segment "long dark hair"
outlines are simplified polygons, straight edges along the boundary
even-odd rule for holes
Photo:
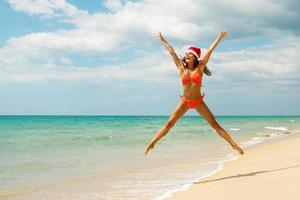
[[[201,61],[202,63],[201,59],[200,61],[194,56],[195,57],[193,65],[193,69],[194,68],[198,66]],[[204,72],[207,76],[211,76],[211,73],[207,66],[208,65],[205,65],[204,70]],[[186,69],[188,67],[188,63],[186,62],[184,58],[181,59],[181,60],[183,64],[183,65]]]

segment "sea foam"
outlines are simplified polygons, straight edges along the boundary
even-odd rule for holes
[[[242,129],[238,128],[231,128],[228,130],[235,131],[240,131]]]
[[[266,128],[264,129],[274,130],[287,131],[288,131],[288,128],[286,127],[277,127],[267,126],[263,128]]]

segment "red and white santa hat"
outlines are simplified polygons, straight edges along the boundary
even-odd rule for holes
[[[185,52],[186,53],[190,52],[194,54],[198,60],[200,60],[201,54],[201,49],[197,47],[193,46],[189,47]]]

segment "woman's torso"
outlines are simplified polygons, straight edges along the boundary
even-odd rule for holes
[[[183,68],[183,70],[180,70],[180,77],[182,82],[183,88],[183,96],[184,96],[189,99],[197,99],[201,97],[202,96],[201,89],[202,84],[203,72],[201,69],[201,66],[198,66],[196,69],[192,70],[187,68]]]

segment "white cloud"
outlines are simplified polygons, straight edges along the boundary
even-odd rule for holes
[[[149,53],[139,58],[127,63],[122,63],[118,65],[108,65],[96,67],[73,67],[72,63],[66,57],[61,58],[67,61],[67,65],[61,66],[52,62],[45,57],[42,63],[37,63],[24,59],[24,57],[11,55],[11,59],[1,64],[1,71],[0,73],[1,81],[19,81],[24,82],[56,80],[61,81],[85,83],[89,83],[102,86],[107,85],[114,87],[115,83],[122,84],[132,84],[143,85],[146,87],[159,87],[162,83],[166,87],[174,87],[174,84],[179,86],[180,82],[177,70],[170,57],[166,52],[157,51],[153,53]],[[300,38],[296,37],[290,37],[275,44],[247,50],[239,50],[227,52],[214,52],[209,66],[213,73],[212,78],[205,78],[205,88],[209,87],[217,90],[229,92],[231,88],[235,90],[246,90],[250,91],[267,90],[274,90],[275,87],[277,91],[295,91],[300,84],[300,59],[297,54],[300,50]],[[6,60],[4,57],[0,57],[0,62]]]
[[[16,11],[23,11],[33,15],[37,14],[47,18],[54,18],[74,25],[78,28],[71,30],[58,30],[54,32],[45,32],[33,33],[18,37],[9,39],[4,47],[0,49],[1,81],[36,81],[51,80],[105,82],[111,80],[111,74],[114,74],[114,78],[123,81],[163,81],[165,77],[169,77],[166,82],[172,83],[176,70],[172,68],[170,60],[163,61],[167,55],[162,56],[159,52],[153,53],[137,60],[113,66],[100,66],[96,68],[90,68],[86,66],[76,67],[76,63],[66,55],[71,52],[83,53],[82,56],[92,53],[115,51],[124,44],[128,44],[144,53],[145,44],[150,39],[157,39],[153,36],[158,31],[162,31],[168,38],[173,39],[174,43],[181,41],[191,42],[209,40],[215,37],[221,27],[228,27],[230,34],[229,40],[234,39],[277,36],[290,29],[280,29],[279,23],[274,23],[274,18],[278,19],[283,10],[286,14],[282,19],[281,24],[300,17],[293,12],[289,12],[288,7],[283,2],[263,0],[258,3],[246,0],[238,3],[234,0],[225,3],[221,1],[200,1],[188,0],[183,2],[179,0],[150,0],[139,2],[130,2],[122,3],[116,0],[107,0],[104,5],[114,13],[102,13],[90,14],[77,8],[63,0],[56,1],[52,0],[42,0],[36,1],[24,0],[20,1],[10,0],[9,2]],[[298,78],[300,62],[296,52],[300,50],[298,37],[293,37],[288,33],[289,38],[277,44],[258,48],[236,51],[215,53],[212,65],[212,70],[216,69],[214,85],[222,85],[223,81],[247,84],[255,82],[254,87],[264,82],[287,85]],[[61,66],[52,60],[60,60]],[[119,56],[116,52],[113,56]]]
[[[165,55],[158,52],[146,55],[131,62],[117,65],[107,65],[96,67],[74,67],[73,62],[68,58],[64,56],[59,58],[59,63],[54,61],[51,55],[50,56],[45,53],[40,53],[40,59],[37,60],[28,58],[28,56],[23,56],[19,54],[11,54],[9,57],[10,52],[4,52],[10,49],[0,49],[0,82],[29,82],[48,81],[55,80],[60,81],[75,82],[109,85],[116,82],[122,83],[131,82],[141,82],[141,84],[147,84],[160,83],[164,82],[169,83],[173,82],[172,77],[176,72],[176,68],[172,64],[169,58],[164,61]]]
[[[146,38],[155,34],[159,31],[163,31],[173,38],[178,39],[191,41],[191,39],[195,39],[199,34],[201,29],[192,20],[195,15],[201,13],[201,6],[196,1],[188,0],[184,3],[190,4],[190,8],[188,9],[183,8],[182,1],[155,1],[135,2],[128,2],[123,6],[117,8],[115,13],[99,13],[69,20],[69,22],[82,29],[95,30],[101,30],[109,32],[117,32],[120,34],[125,35],[124,40],[128,39],[133,40],[138,35],[144,35]]]
[[[217,65],[220,65],[221,68],[225,70],[233,70],[239,72],[249,73],[250,76],[252,72],[267,74],[271,77],[277,76],[285,74],[292,75],[299,71],[300,57],[296,54],[300,49],[300,37],[290,37],[286,39],[278,42],[274,44],[252,49],[237,51],[230,52],[218,53],[218,61]]]
[[[224,86],[228,92],[232,88],[236,89],[238,87],[242,90],[265,91],[263,92],[270,91],[276,92],[283,91],[296,91],[300,85],[300,59],[297,53],[300,51],[300,37],[289,37],[274,44],[252,49],[215,53],[215,54],[210,65],[214,73],[216,81],[211,81],[215,88],[216,89],[225,90]]]
[[[26,12],[32,15],[40,15],[46,18],[63,17],[79,17],[79,16],[87,14],[87,12],[81,11],[71,4],[68,3],[64,0],[8,0],[8,1],[14,10]]]
[[[104,6],[106,7],[112,11],[115,11],[113,12],[120,10],[122,8],[122,4],[120,0],[107,0],[104,2]]]
[[[93,32],[86,31],[84,30],[77,29],[73,30],[67,31],[62,30],[54,33],[50,32],[46,32],[34,33],[23,36],[16,38],[12,38],[7,41],[7,48],[12,48],[15,50],[23,50],[23,52],[26,56],[27,49],[52,50],[60,50],[63,52],[87,52],[85,53],[94,52],[98,52],[112,50],[116,48],[119,44],[120,36],[115,34],[105,34],[107,33],[93,31]]]
[[[63,0],[8,0],[12,7],[17,11],[27,12],[32,15],[37,14],[49,18],[54,18],[62,22],[70,23],[77,27],[75,30],[60,30],[50,33],[45,32],[33,33],[16,38],[12,38],[8,41],[8,45],[17,43],[23,45],[23,48],[34,48],[39,50],[44,49],[53,49],[65,52],[69,51],[74,52],[88,53],[95,52],[112,51],[118,48],[122,45],[129,44],[134,48],[139,48],[141,44],[153,41],[157,32],[160,31],[164,33],[167,38],[176,40],[174,42],[180,41],[191,42],[197,41],[200,43],[213,40],[223,26],[229,30],[230,35],[229,40],[261,38],[266,39],[286,33],[287,29],[282,29],[282,24],[287,24],[291,21],[297,21],[299,17],[290,6],[279,1],[264,0],[257,3],[247,0],[237,2],[232,0],[229,3],[216,0],[212,1],[201,1],[188,0],[184,2],[184,7],[182,1],[178,0],[168,0],[164,1],[156,0],[151,0],[139,2],[124,2],[123,4],[118,0],[111,0],[105,1],[104,5],[114,11],[114,13],[102,13],[90,14],[86,11],[81,10]],[[284,12],[284,17],[280,14]]]

